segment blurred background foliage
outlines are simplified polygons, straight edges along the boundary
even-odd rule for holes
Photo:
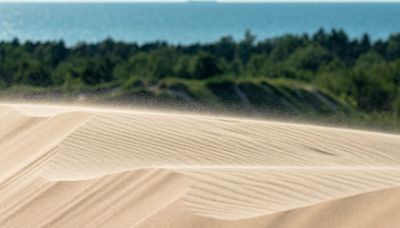
[[[342,30],[325,31],[321,29],[314,34],[288,35],[258,41],[248,30],[242,40],[237,41],[228,35],[213,43],[182,45],[172,45],[162,41],[143,44],[121,42],[108,39],[96,44],[80,43],[68,48],[62,41],[44,42],[21,42],[17,40],[0,42],[0,95],[4,100],[9,98],[34,99],[48,98],[58,100],[85,99],[102,102],[115,102],[127,104],[146,103],[166,104],[170,106],[212,109],[263,116],[283,116],[348,124],[356,123],[365,127],[394,130],[400,130],[400,34],[394,34],[384,40],[371,40],[367,34],[359,38],[351,38]]]

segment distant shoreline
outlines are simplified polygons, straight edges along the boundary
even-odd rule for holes
[[[72,0],[65,0],[59,1],[55,0],[51,1],[30,0],[17,0],[15,1],[0,1],[0,4],[62,4],[142,4],[140,5],[147,4],[188,4],[192,5],[199,4],[221,4],[225,5],[234,4],[258,4],[289,5],[298,5],[311,4],[315,5],[338,4],[376,4],[380,5],[385,4],[400,4],[400,1],[326,1],[322,2],[310,1],[280,1],[282,2],[272,1],[263,2],[257,1],[196,1],[179,1],[181,0],[167,2],[159,1],[148,1],[150,2],[142,1],[123,1],[125,0],[113,1],[109,0],[103,1],[99,0],[91,1],[86,1],[84,2],[80,0],[76,1]]]

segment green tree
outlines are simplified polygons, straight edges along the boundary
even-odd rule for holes
[[[217,58],[208,53],[202,52],[201,51],[193,60],[193,61],[191,69],[192,73],[192,77],[198,79],[205,79],[219,74],[223,71]]]

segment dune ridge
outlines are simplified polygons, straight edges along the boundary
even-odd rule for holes
[[[125,110],[83,107],[23,104],[0,104],[0,227],[58,227],[378,227],[398,227],[400,220],[400,136],[391,134],[280,122],[139,110]]]

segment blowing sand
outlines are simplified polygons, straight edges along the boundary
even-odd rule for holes
[[[1,104],[0,112],[0,227],[194,227],[331,228],[343,227],[360,228],[400,228],[400,136],[380,133],[256,120],[134,110],[128,111],[109,109],[37,105]]]

